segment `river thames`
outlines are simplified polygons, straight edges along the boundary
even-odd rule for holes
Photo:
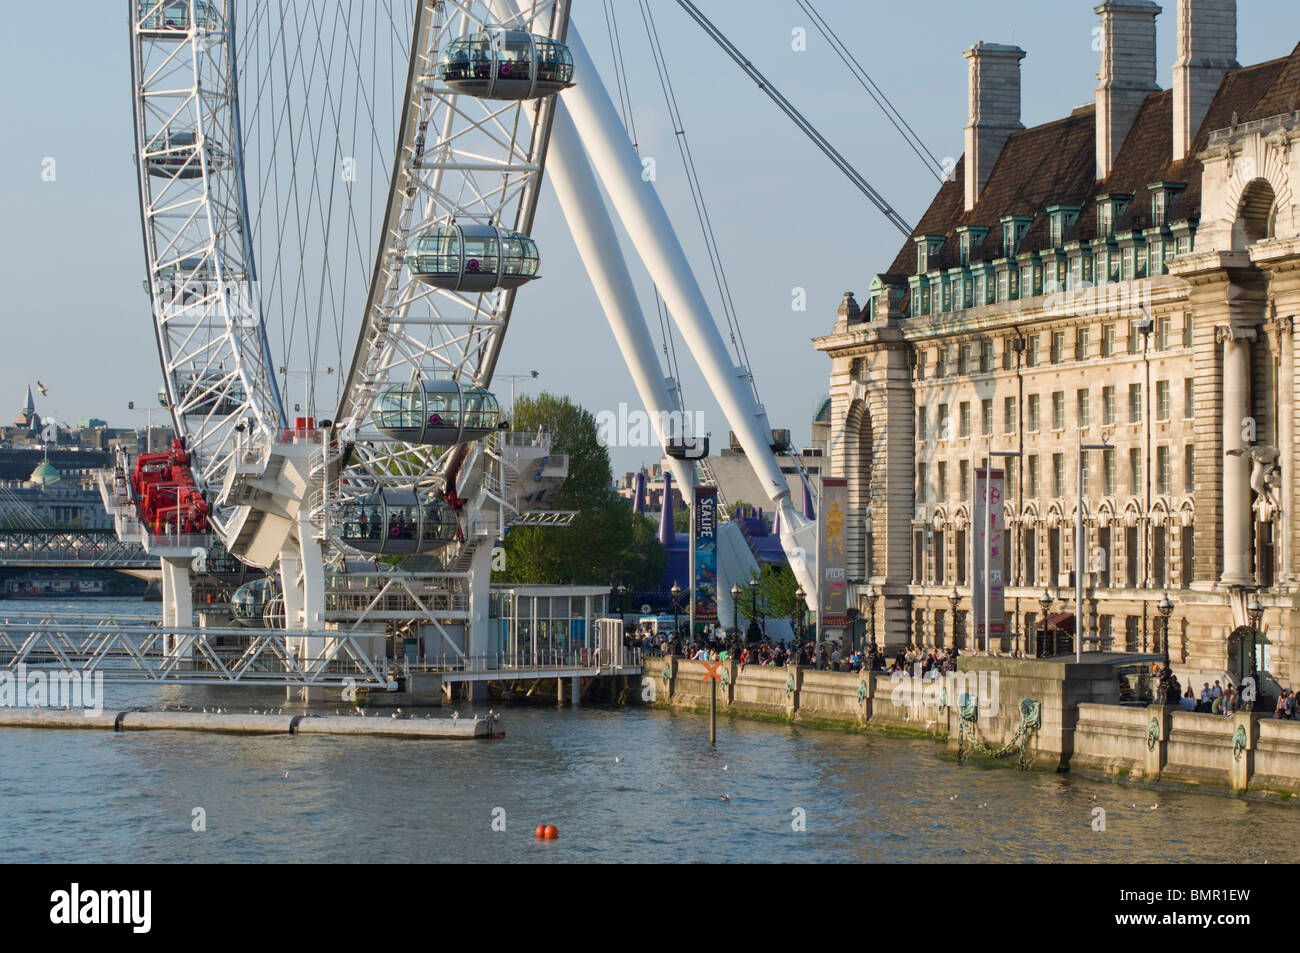
[[[1074,776],[953,762],[936,742],[723,718],[716,750],[708,748],[708,717],[637,708],[504,706],[504,741],[453,742],[326,736],[252,736],[173,732],[0,730],[0,861],[15,862],[634,862],[1294,862],[1300,855],[1300,827],[1293,805],[1112,783]],[[104,707],[180,705],[262,710],[286,705],[279,690],[108,685]],[[558,826],[558,840],[539,843],[533,831],[542,822]],[[207,830],[192,830],[196,807],[203,810]],[[475,711],[455,702],[438,715]],[[11,614],[32,608],[9,603],[0,607]]]

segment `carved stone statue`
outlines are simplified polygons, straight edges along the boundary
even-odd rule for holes
[[[1237,450],[1227,451],[1228,455],[1244,456],[1251,461],[1250,487],[1255,496],[1252,506],[1258,520],[1262,522],[1270,521],[1279,508],[1280,502],[1281,473],[1279,463],[1280,452],[1275,446],[1259,445]]]

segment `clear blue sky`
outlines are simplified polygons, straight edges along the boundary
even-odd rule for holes
[[[132,154],[128,44],[125,3],[82,0],[52,12],[47,4],[9,4],[0,55],[8,92],[0,152],[4,344],[0,349],[0,407],[6,419],[17,410],[27,382],[40,378],[52,391],[37,407],[68,422],[95,415],[119,426],[144,424],[144,413],[128,414],[126,402],[155,407],[160,377],[147,302]],[[827,388],[828,362],[808,341],[830,329],[842,291],[866,292],[871,276],[891,263],[902,238],[671,1],[654,0],[656,16],[760,389],[773,425],[793,428],[797,442],[807,442],[809,416]],[[1024,47],[1022,117],[1027,126],[1052,120],[1093,99],[1098,55],[1091,49],[1095,18],[1090,0],[895,3],[819,0],[817,7],[938,157],[960,156],[967,103],[965,49],[979,39]],[[915,222],[933,196],[934,181],[791,0],[700,0],[699,5],[908,219]],[[542,372],[537,385],[568,394],[594,411],[639,404],[549,187],[544,192],[534,233],[542,249],[544,278],[521,292],[498,373]],[[635,2],[616,0],[642,151],[657,158],[658,187],[692,259],[704,264],[703,248]],[[1286,55],[1300,39],[1300,6],[1280,0],[1240,2],[1238,60],[1244,65]],[[601,3],[574,0],[574,16],[612,89],[612,64]],[[681,348],[687,404],[702,411],[718,446],[729,429]],[[1175,2],[1166,0],[1158,27],[1158,81],[1168,87],[1174,52]],[[624,449],[613,453],[616,473],[656,458],[650,450]],[[808,311],[790,310],[794,287],[807,288]],[[57,160],[57,180],[42,182],[42,159]],[[794,28],[807,29],[807,52],[791,49]],[[648,298],[649,282],[628,248],[633,270]]]

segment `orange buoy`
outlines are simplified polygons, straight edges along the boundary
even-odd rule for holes
[[[543,824],[537,826],[535,833],[535,835],[538,839],[542,839],[546,837],[546,832],[547,826]]]
[[[545,825],[544,834],[545,839],[554,839],[558,837],[558,828],[554,824],[550,825]]]

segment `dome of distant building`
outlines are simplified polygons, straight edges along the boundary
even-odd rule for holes
[[[34,487],[44,488],[62,481],[62,476],[58,469],[47,461],[42,461],[33,471],[29,479],[29,484]]]

